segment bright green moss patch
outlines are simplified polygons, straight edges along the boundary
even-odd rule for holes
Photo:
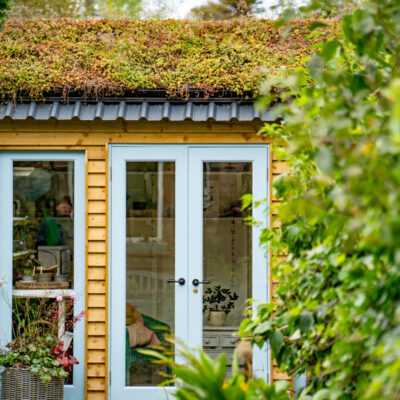
[[[275,73],[283,66],[293,69],[303,64],[312,51],[312,46],[318,39],[309,37],[308,25],[310,21],[294,22],[290,35],[282,43],[281,38],[284,28],[275,29],[272,21],[258,20],[234,20],[218,22],[206,22],[177,20],[135,21],[52,19],[54,20],[12,20],[7,22],[0,37],[0,96],[4,101],[20,95],[27,96],[34,100],[41,100],[45,94],[51,93],[67,97],[69,93],[90,97],[126,95],[140,89],[165,89],[169,96],[185,96],[191,88],[199,89],[211,96],[218,91],[225,90],[241,95],[248,92],[256,96],[260,81]],[[336,30],[338,23],[334,22],[328,30]]]

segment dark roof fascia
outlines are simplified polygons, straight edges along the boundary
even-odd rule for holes
[[[192,99],[185,101],[181,99],[153,98],[107,98],[103,101],[90,99],[72,98],[67,102],[60,102],[59,98],[49,99],[43,102],[26,101],[4,104],[0,104],[0,119],[24,120],[28,119],[41,120],[48,120],[53,119],[63,121],[75,119],[83,121],[92,121],[97,119],[105,121],[114,121],[120,119],[127,121],[135,121],[144,120],[152,122],[169,121],[183,121],[204,122],[208,121],[225,122],[249,122],[254,121],[271,122],[276,120],[271,110],[260,111],[255,106],[253,101],[236,101],[226,98],[221,101],[216,99],[199,101]]]

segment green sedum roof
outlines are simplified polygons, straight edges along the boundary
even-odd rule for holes
[[[285,28],[275,29],[273,21],[261,20],[235,20],[215,22],[206,22],[182,20],[156,20],[142,21],[108,20],[38,19],[34,20],[11,20],[7,22],[0,36],[0,95],[3,101],[22,95],[34,100],[41,100],[49,94],[67,97],[71,93],[90,98],[131,95],[137,91],[163,89],[169,97],[188,96],[192,89],[201,90],[207,97],[225,90],[239,96],[248,95],[256,96],[260,82],[285,66],[291,69],[301,66],[312,51],[312,45],[321,40],[316,37],[310,37],[308,27],[310,21],[293,22],[291,34],[282,42],[282,35]],[[334,21],[329,29],[335,30],[338,24]]]

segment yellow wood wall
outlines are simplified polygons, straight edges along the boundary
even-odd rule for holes
[[[288,166],[283,162],[278,160],[273,151],[271,157],[271,174],[270,185],[272,186],[273,182],[279,175],[283,173],[288,172]],[[272,359],[272,377],[273,381],[282,380],[289,380],[293,382],[293,378],[288,377],[288,375],[280,371],[276,361]],[[270,292],[273,301],[275,297],[274,293],[277,286],[279,282],[274,276],[271,270]],[[274,206],[280,203],[280,200],[275,197],[273,192],[271,189],[270,204]],[[275,228],[279,228],[281,223],[277,220],[274,220],[272,223]],[[272,216],[276,214],[276,210],[273,210],[270,216],[272,221]],[[293,383],[292,386],[293,389]]]
[[[108,268],[107,239],[108,234],[107,175],[107,161],[108,145],[112,143],[178,143],[182,144],[193,143],[269,143],[269,140],[257,135],[261,123],[194,123],[190,122],[172,123],[168,122],[156,123],[143,122],[129,123],[122,121],[111,122],[93,121],[89,122],[75,121],[60,122],[56,121],[16,121],[6,120],[0,122],[0,150],[83,150],[86,154],[86,227],[86,278],[86,308],[87,312],[86,325],[86,349],[85,366],[87,377],[85,392],[85,400],[103,400],[107,398],[108,377],[106,372],[108,368]],[[271,178],[281,172],[284,166],[272,157]],[[287,378],[274,366],[272,379]]]

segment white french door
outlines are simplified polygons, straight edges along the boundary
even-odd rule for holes
[[[229,365],[237,340],[234,334],[242,320],[246,298],[252,298],[259,302],[265,302],[269,300],[267,256],[258,244],[261,227],[269,222],[262,206],[242,209],[241,197],[250,193],[256,202],[268,198],[268,148],[263,145],[113,145],[110,150],[111,218],[111,288],[110,335],[111,399],[166,399],[166,393],[174,388],[156,386],[163,380],[160,374],[170,372],[139,353],[136,349],[164,342],[165,335],[170,334],[192,347],[201,348],[212,357],[225,351]],[[267,348],[259,349],[254,347],[253,368],[257,376],[269,379],[269,355]],[[226,302],[215,302],[212,294],[219,290],[227,297]],[[210,311],[225,310],[218,324]],[[250,216],[263,224],[249,225],[246,219]]]

